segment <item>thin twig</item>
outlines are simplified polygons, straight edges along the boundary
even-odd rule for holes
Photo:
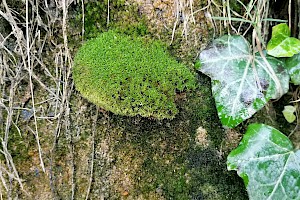
[[[172,31],[172,35],[170,45],[171,45],[174,39],[176,27],[179,20],[179,4],[178,0],[175,1],[176,7],[176,17],[173,27]]]
[[[93,179],[94,164],[95,150],[95,139],[96,125],[99,113],[99,109],[97,106],[96,112],[95,121],[94,119],[92,130],[92,142],[91,146],[92,144],[91,160],[91,164],[90,173],[89,182],[87,190],[86,197],[85,199],[87,200],[89,197],[90,192]]]
[[[110,19],[110,15],[109,17],[110,13],[110,0],[107,0],[107,28],[109,25]]]
[[[292,24],[292,13],[291,8],[292,10],[291,6],[292,8],[292,2],[293,1],[289,0],[288,8],[288,12],[289,24],[289,29],[291,30],[292,26],[291,22]]]
[[[85,19],[84,4],[84,0],[81,0],[82,10],[82,42],[84,40],[85,26]]]

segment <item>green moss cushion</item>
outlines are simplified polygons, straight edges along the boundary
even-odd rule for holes
[[[144,117],[153,117],[159,119],[169,118],[170,119],[174,117],[178,111],[175,104],[175,99],[176,91],[181,91],[195,88],[195,79],[193,74],[184,66],[171,57],[159,43],[155,42],[148,44],[140,38],[132,38],[128,36],[109,31],[102,34],[97,38],[89,40],[80,48],[75,57],[73,72],[73,76],[77,90],[87,99],[102,108],[117,114],[131,116],[140,115]]]

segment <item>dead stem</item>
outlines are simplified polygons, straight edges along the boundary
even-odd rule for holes
[[[98,117],[100,111],[98,107],[97,107],[96,111],[96,115],[93,123],[92,132],[92,149],[91,156],[90,173],[89,182],[87,190],[86,197],[85,199],[88,200],[89,198],[89,196],[90,192],[93,179],[94,164],[95,150],[95,139],[96,125]]]

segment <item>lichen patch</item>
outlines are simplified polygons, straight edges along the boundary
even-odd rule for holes
[[[196,135],[195,140],[196,144],[204,148],[208,147],[210,143],[209,139],[208,138],[207,130],[205,129],[201,126],[199,127],[198,127],[196,131]]]

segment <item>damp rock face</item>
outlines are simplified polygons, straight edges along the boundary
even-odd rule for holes
[[[97,121],[96,127],[95,150],[93,181],[90,195],[91,199],[95,199],[100,196],[104,199],[132,199],[155,200],[173,199],[184,200],[204,199],[204,200],[227,199],[247,199],[247,195],[242,181],[233,173],[228,172],[226,166],[225,157],[220,150],[220,144],[223,140],[222,129],[220,128],[214,108],[206,105],[210,105],[211,98],[199,98],[204,94],[205,90],[186,95],[190,102],[183,101],[179,102],[180,111],[173,121],[166,120],[158,121],[150,120],[146,118],[141,119],[111,115],[109,121],[100,115]],[[88,163],[82,163],[82,165],[88,165]]]
[[[178,113],[175,103],[175,99],[176,91],[181,92],[193,89],[195,88],[195,79],[193,74],[186,67],[179,63],[167,53],[165,48],[157,42],[146,42],[139,38],[134,38],[111,31],[100,34],[102,35],[85,43],[79,50],[75,58],[75,62],[73,71],[73,75],[76,87],[85,98],[104,109],[120,115],[133,116],[138,115],[160,119],[168,118],[171,119]]]

